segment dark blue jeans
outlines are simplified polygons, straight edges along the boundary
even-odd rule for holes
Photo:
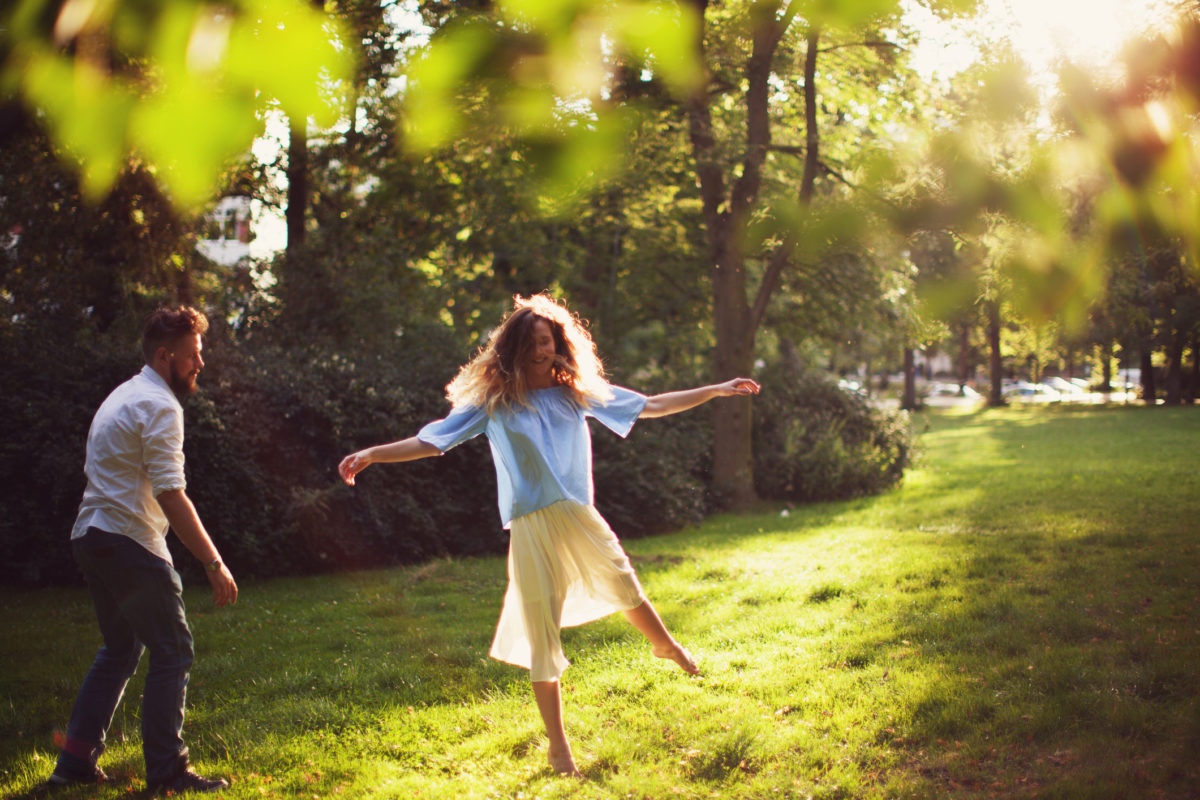
[[[106,732],[144,650],[150,653],[142,701],[142,739],[148,784],[171,779],[188,765],[188,752],[181,738],[188,678],[194,655],[192,637],[187,623],[179,575],[171,565],[128,537],[90,528],[86,535],[72,542],[74,555],[85,576],[93,601],[103,642],[79,691],[66,732],[67,742],[59,757],[58,770],[67,774],[90,774],[104,747]]]

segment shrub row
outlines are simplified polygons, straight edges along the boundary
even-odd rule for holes
[[[419,562],[435,557],[501,554],[508,544],[495,507],[494,471],[486,442],[481,437],[438,459],[369,469],[352,489],[339,481],[335,465],[350,450],[414,434],[420,425],[448,411],[442,389],[462,359],[460,346],[435,327],[403,336],[387,354],[359,358],[314,346],[289,346],[252,340],[234,344],[223,330],[212,331],[201,392],[186,401],[188,491],[235,574],[241,577],[299,574]],[[4,581],[22,586],[78,582],[67,539],[84,485],[82,469],[87,429],[96,407],[114,386],[141,368],[135,348],[93,337],[60,342],[46,332],[10,327],[0,339],[0,439],[0,556],[9,566]],[[774,367],[763,374],[764,390],[756,402],[755,463],[758,491],[763,498],[800,502],[849,497],[878,491],[898,481],[912,453],[905,418],[881,413],[816,376]],[[711,458],[710,413],[696,412],[640,423],[626,441],[599,427],[593,435],[597,507],[622,537],[649,535],[698,521],[714,508],[707,488]],[[188,578],[199,579],[198,568],[172,538],[177,564]]]
[[[762,498],[803,503],[851,498],[878,493],[898,483],[914,455],[908,413],[897,410],[884,410],[873,407],[863,396],[842,389],[826,375],[781,364],[773,367],[763,375],[764,388],[755,409],[755,475],[757,491]]]

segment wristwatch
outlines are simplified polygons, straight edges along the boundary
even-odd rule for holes
[[[215,559],[207,564],[207,570],[210,572],[217,572],[222,568],[222,563],[219,559]]]

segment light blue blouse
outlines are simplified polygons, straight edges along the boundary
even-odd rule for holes
[[[512,520],[565,499],[591,505],[594,495],[591,440],[585,417],[593,417],[621,437],[626,437],[646,404],[647,396],[613,385],[613,397],[606,402],[593,401],[590,407],[582,408],[575,403],[566,389],[557,386],[530,392],[531,407],[497,411],[492,418],[481,407],[469,406],[454,408],[447,417],[427,424],[417,434],[417,438],[444,452],[480,434],[487,435],[497,474],[498,504],[504,527],[508,529]]]

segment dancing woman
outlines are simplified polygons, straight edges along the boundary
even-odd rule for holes
[[[569,663],[561,647],[560,628],[581,625],[619,611],[648,639],[654,656],[671,660],[690,675],[700,673],[692,657],[671,635],[646,596],[617,537],[593,506],[591,442],[586,417],[594,418],[624,438],[637,419],[672,415],[720,397],[757,394],[760,386],[748,378],[649,396],[607,383],[594,343],[582,322],[563,305],[545,295],[515,299],[515,305],[484,348],[462,368],[446,389],[453,410],[446,417],[423,426],[415,436],[351,453],[339,463],[339,474],[348,485],[354,485],[356,475],[371,464],[402,462],[438,455],[481,433],[488,438],[496,469],[500,515],[511,535],[508,562],[509,583],[490,653],[493,658],[529,669],[536,702],[546,728],[549,765],[560,774],[579,776],[564,729],[559,678]]]

